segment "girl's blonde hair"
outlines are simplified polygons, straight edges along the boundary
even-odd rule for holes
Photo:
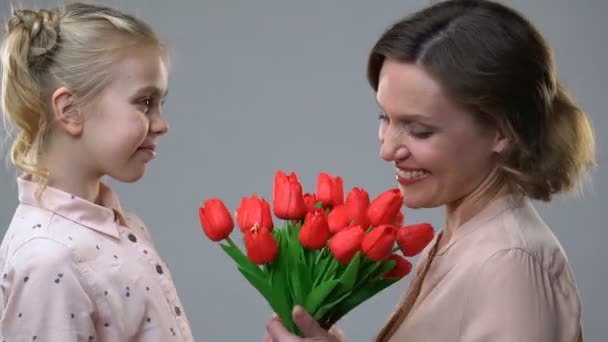
[[[25,9],[15,10],[6,27],[6,35],[1,47],[2,79],[1,92],[4,127],[10,127],[15,135],[10,154],[11,162],[20,170],[46,182],[49,173],[39,161],[40,154],[43,150],[53,124],[53,114],[51,106],[51,96],[58,87],[65,86],[73,92],[79,104],[90,103],[111,81],[110,68],[132,47],[146,46],[157,48],[162,58],[168,59],[166,47],[151,27],[139,19],[111,8],[81,3],[73,3],[60,8],[36,11]]]

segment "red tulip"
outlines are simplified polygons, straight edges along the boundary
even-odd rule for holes
[[[413,265],[408,260],[401,256],[397,254],[391,254],[387,260],[394,260],[396,263],[393,269],[384,275],[384,278],[395,278],[399,279],[404,277],[412,271]]]
[[[400,210],[395,217],[395,222],[393,224],[398,227],[401,227],[403,225],[404,221],[404,215]]]
[[[394,225],[381,225],[373,228],[362,241],[361,248],[364,254],[374,261],[381,261],[387,258],[391,255],[393,246],[394,246],[397,229]]]
[[[307,210],[302,193],[302,187],[298,179],[297,175],[293,172],[287,175],[282,171],[277,171],[274,178],[273,197],[273,206],[276,217],[283,219],[302,219],[306,214]]]
[[[276,257],[278,253],[278,245],[270,229],[263,227],[254,227],[244,232],[244,240],[247,256],[251,262],[258,265],[272,262]]]
[[[434,230],[431,224],[427,223],[421,223],[413,225],[399,228],[397,232],[396,239],[402,251],[403,255],[409,257],[414,256],[422,252],[427,245],[434,239]]]
[[[370,223],[367,212],[370,202],[369,196],[367,192],[363,189],[356,187],[351,190],[347,196],[346,201],[346,205],[349,209],[351,218],[354,222],[354,224],[360,225],[365,228],[369,227]]]
[[[271,231],[273,228],[272,215],[271,217],[270,207],[267,200],[258,198],[255,194],[250,198],[243,197],[240,205],[236,212],[237,220],[240,227],[241,231],[245,232],[254,227],[264,227]]]
[[[329,213],[327,218],[329,226],[330,232],[333,234],[335,234],[342,230],[351,225],[352,218],[351,217],[349,208],[343,204],[334,207]]]
[[[320,249],[326,245],[330,235],[329,227],[328,224],[324,209],[320,208],[307,213],[304,223],[299,233],[299,238],[300,244],[306,248],[314,250],[315,249]]]
[[[383,224],[392,224],[395,222],[395,218],[401,207],[403,199],[401,191],[397,188],[393,188],[385,191],[376,197],[370,204],[368,211],[368,216],[372,225],[377,226]]]
[[[317,200],[315,195],[314,194],[306,193],[303,196],[303,198],[307,211],[312,211],[314,210],[317,203]]]
[[[339,232],[330,239],[329,244],[330,250],[339,263],[346,265],[350,262],[355,255],[360,249],[361,243],[365,236],[365,232],[361,226],[352,226]]]
[[[231,233],[234,227],[234,223],[229,211],[220,199],[211,198],[204,201],[203,206],[199,208],[199,217],[204,232],[209,239],[213,241],[220,241],[226,239]]]
[[[317,184],[316,194],[317,200],[322,202],[326,206],[334,206],[339,205],[344,203],[344,198],[343,181],[340,176],[334,177],[327,173],[320,173],[318,177]]]

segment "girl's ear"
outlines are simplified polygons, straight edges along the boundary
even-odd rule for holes
[[[83,120],[82,115],[74,103],[75,101],[73,93],[67,87],[59,87],[53,94],[51,101],[54,119],[65,132],[72,136],[80,136],[83,129]]]

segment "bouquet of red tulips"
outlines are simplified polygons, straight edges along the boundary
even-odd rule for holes
[[[274,180],[272,210],[277,218],[285,220],[282,228],[274,227],[270,204],[266,200],[255,195],[243,198],[235,214],[243,238],[245,254],[230,237],[234,227],[234,222],[231,214],[223,202],[216,198],[207,199],[198,211],[204,233],[211,241],[222,242],[220,246],[236,263],[240,272],[259,292],[288,329],[298,335],[302,335],[292,320],[291,312],[295,305],[300,305],[318,320],[323,327],[328,328],[360,304],[405,276],[411,271],[412,265],[405,257],[417,256],[434,238],[434,228],[428,223],[403,226],[402,195],[399,189],[390,189],[380,194],[371,202],[365,189],[354,187],[345,198],[342,178],[320,172],[315,194],[304,193],[296,174],[277,171]]]

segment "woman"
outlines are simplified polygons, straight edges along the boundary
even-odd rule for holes
[[[421,259],[416,275],[403,299],[378,334],[377,341],[508,341],[535,342],[582,341],[580,296],[566,256],[558,241],[533,208],[531,200],[551,201],[553,196],[573,189],[579,179],[594,163],[594,138],[588,117],[572,100],[558,81],[550,49],[533,25],[515,11],[497,3],[480,0],[455,0],[438,3],[400,21],[388,29],[374,46],[369,59],[368,78],[382,112],[379,133],[382,159],[395,164],[397,180],[404,194],[404,205],[410,208],[445,207],[446,224]],[[276,319],[268,323],[267,341],[345,341],[346,337],[324,331],[300,308],[295,308],[293,317],[309,338],[299,338],[288,333]]]

